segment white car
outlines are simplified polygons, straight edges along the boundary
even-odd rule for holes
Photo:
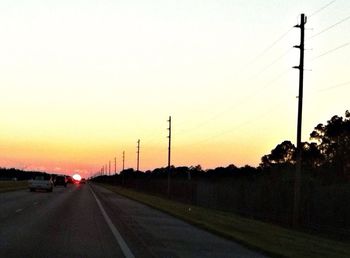
[[[32,179],[28,181],[28,186],[30,190],[30,191],[41,190],[45,190],[49,192],[52,192],[53,190],[54,184],[51,176],[47,174],[43,174],[41,175],[37,175]]]

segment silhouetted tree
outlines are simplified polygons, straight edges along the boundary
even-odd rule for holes
[[[303,167],[309,168],[313,169],[318,167],[322,164],[324,160],[324,156],[321,152],[317,145],[317,143],[313,143],[303,142],[302,145],[302,161]]]
[[[337,171],[339,176],[343,176],[346,174],[346,170],[349,169],[350,161],[350,112],[346,111],[345,115],[345,119],[342,117],[334,116],[328,121],[326,125],[319,124],[315,127],[313,132],[310,134],[310,138],[318,141],[319,143],[318,148],[324,157],[324,164],[330,166]]]
[[[272,151],[271,149],[271,153],[267,155],[265,155],[261,158],[261,162],[260,166],[263,168],[267,168],[272,166],[276,164],[293,164],[295,163],[295,159],[296,147],[289,141],[283,141],[282,143],[277,145]]]
[[[189,168],[188,175],[188,179],[191,179],[192,177],[196,177],[200,176],[204,174],[204,171],[203,171],[201,166],[199,165],[195,165],[197,166],[190,166]]]

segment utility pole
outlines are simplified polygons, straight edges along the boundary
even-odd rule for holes
[[[117,173],[116,166],[116,156],[114,159],[114,166],[115,164],[114,168],[115,166],[114,173],[115,175]]]
[[[170,173],[171,167],[170,169],[171,163],[171,116],[169,116],[169,121],[168,119],[169,127],[167,129],[169,132],[167,139],[168,137],[168,177],[167,192],[169,198],[170,196]]]
[[[125,151],[123,151],[123,155],[122,158],[123,156],[122,163],[122,185],[124,185],[125,181],[124,176],[125,178],[124,173],[125,166],[124,168],[125,164]]]
[[[109,159],[109,177],[111,174],[111,161]]]
[[[140,139],[138,139],[137,144],[137,172],[139,172],[139,162],[140,148]]]
[[[293,47],[299,48],[300,52],[300,59],[299,66],[294,66],[293,68],[299,69],[299,84],[298,107],[297,130],[297,152],[296,169],[294,189],[294,200],[293,219],[293,223],[294,227],[297,227],[299,223],[300,209],[300,200],[301,178],[301,174],[302,152],[302,145],[301,141],[302,127],[302,117],[303,95],[303,88],[304,66],[304,45],[305,29],[305,25],[307,21],[305,14],[301,14],[300,24],[293,26],[299,28],[301,33],[300,40],[300,45]]]
[[[122,165],[123,163],[122,167],[122,171],[126,170],[125,169],[125,151],[123,151],[123,154]]]

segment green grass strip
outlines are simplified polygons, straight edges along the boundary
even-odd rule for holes
[[[103,184],[98,184],[114,192],[152,207],[172,215],[199,227],[224,237],[238,242],[252,249],[257,250],[270,255],[280,257],[350,257],[350,243],[341,242],[284,228],[274,225],[238,216],[234,214],[181,203],[167,199],[143,193],[120,187]]]
[[[28,186],[28,181],[26,180],[24,181],[0,181],[0,192],[5,192],[18,190],[27,188]]]

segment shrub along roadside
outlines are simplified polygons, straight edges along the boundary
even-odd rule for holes
[[[26,180],[24,181],[0,181],[0,193],[2,192],[13,191],[27,188],[28,186],[28,181]]]
[[[243,244],[251,248],[273,256],[292,257],[350,257],[350,243],[345,243],[327,239],[291,230],[250,219],[247,219],[233,214],[180,203],[166,199],[130,190],[125,188],[103,184],[98,184],[108,189],[119,194],[170,214],[206,230]]]

